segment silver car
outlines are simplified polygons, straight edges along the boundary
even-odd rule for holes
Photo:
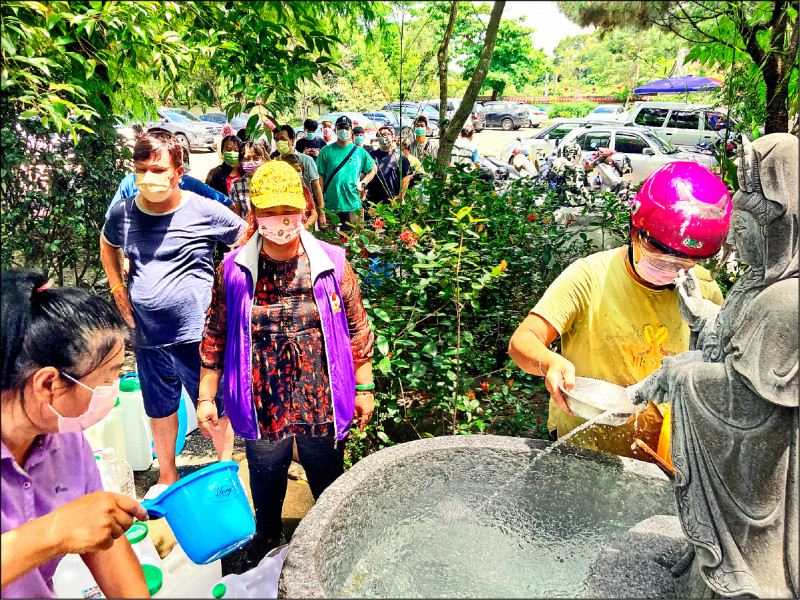
[[[217,143],[214,137],[219,135],[222,126],[212,122],[203,121],[188,111],[183,109],[171,107],[163,107],[158,109],[158,119],[157,126],[172,132],[186,149],[203,148],[213,150],[217,150]]]
[[[704,154],[679,150],[647,128],[631,126],[596,126],[589,128],[580,128],[572,131],[563,138],[560,147],[573,143],[579,144],[583,159],[600,147],[607,147],[628,157],[633,170],[629,177],[632,184],[638,184],[663,165],[671,162],[684,161],[696,162],[713,171],[718,168],[715,157]]]
[[[602,121],[583,118],[555,118],[553,123],[534,135],[526,138],[520,137],[508,143],[501,151],[500,158],[503,162],[509,162],[512,151],[516,148],[527,149],[532,159],[543,159],[548,156],[559,141],[570,132],[587,124],[608,125],[619,125],[614,121]]]

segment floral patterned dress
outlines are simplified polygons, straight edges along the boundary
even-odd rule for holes
[[[295,434],[322,436],[333,433],[333,414],[332,397],[319,312],[314,300],[309,259],[300,245],[297,257],[286,261],[276,261],[261,253],[259,257],[258,277],[251,319],[253,396],[257,412],[261,437],[276,442]],[[357,280],[351,266],[345,261],[341,290],[349,327],[355,368],[372,359],[374,338],[362,302]],[[218,270],[206,319],[206,329],[200,348],[202,365],[210,369],[222,369],[227,332],[225,287],[221,264]]]

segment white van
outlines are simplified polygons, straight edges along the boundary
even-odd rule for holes
[[[676,146],[694,146],[701,142],[707,142],[714,143],[719,139],[721,130],[725,129],[728,119],[725,111],[713,108],[707,105],[691,104],[679,102],[640,102],[635,103],[626,122],[651,128],[656,134]],[[734,120],[730,119],[732,125],[736,124]]]

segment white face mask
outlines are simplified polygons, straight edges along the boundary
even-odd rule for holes
[[[92,388],[65,373],[61,373],[67,378],[93,392],[92,397],[86,411],[77,417],[65,417],[60,414],[50,405],[50,409],[58,416],[58,429],[60,433],[82,432],[105,418],[114,406],[119,392],[119,378],[110,386],[99,386]]]
[[[148,171],[143,174],[137,172],[135,175],[135,183],[141,194],[147,200],[154,203],[160,203],[167,200],[174,190],[170,185],[171,175],[167,173],[159,174]]]
[[[277,215],[267,217],[260,217],[256,219],[259,226],[259,233],[266,239],[274,243],[281,245],[285,244],[293,240],[300,235],[302,228],[302,213]]]

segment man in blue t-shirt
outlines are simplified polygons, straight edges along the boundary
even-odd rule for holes
[[[368,152],[376,164],[378,169],[377,173],[368,186],[367,191],[367,202],[370,208],[397,197],[404,198],[406,190],[412,176],[409,159],[394,147],[394,129],[389,126],[382,126],[378,131],[377,138],[379,145],[379,149]]]
[[[114,299],[124,318],[134,330],[134,351],[146,413],[151,419],[151,429],[160,467],[159,479],[145,498],[153,498],[178,479],[175,455],[181,387],[185,387],[194,405],[204,401],[217,402],[216,398],[198,398],[200,366],[199,343],[202,336],[206,311],[210,302],[214,271],[212,257],[215,244],[234,245],[246,229],[246,222],[219,203],[179,187],[183,172],[180,144],[172,134],[154,133],[139,138],[134,149],[135,179],[139,194],[115,203],[102,230],[101,258]],[[212,439],[220,460],[231,460],[234,436],[227,419],[221,419]],[[126,284],[122,271],[123,255],[130,259],[130,273]]]

